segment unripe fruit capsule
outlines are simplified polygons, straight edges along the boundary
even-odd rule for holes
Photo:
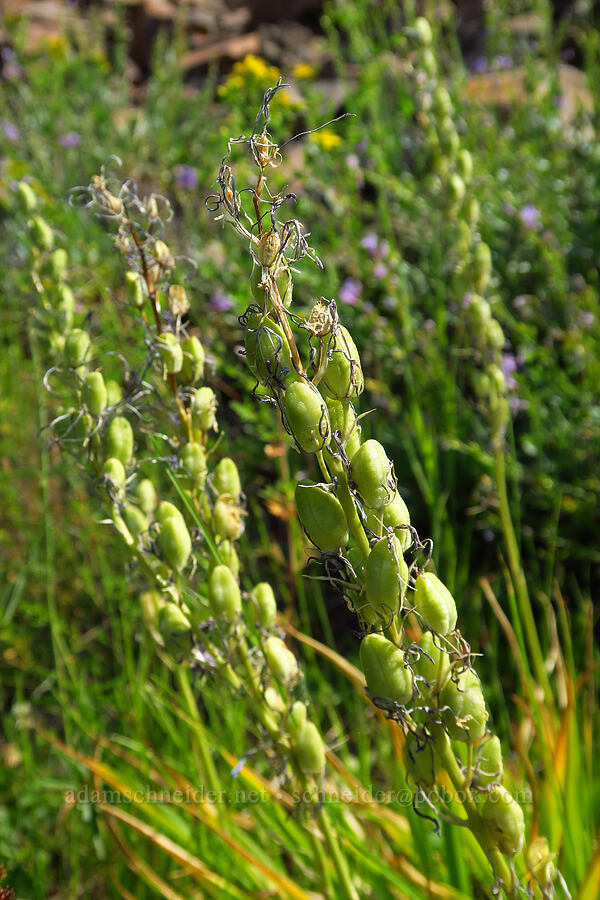
[[[181,572],[187,564],[192,550],[192,542],[188,529],[183,519],[174,516],[167,519],[161,526],[157,541],[161,556],[170,567],[177,572]]]
[[[378,441],[371,439],[364,442],[352,458],[350,466],[350,476],[351,480],[358,490],[365,506],[378,510],[392,502],[396,494],[396,481],[392,462],[388,459],[383,447]]]
[[[347,521],[342,507],[334,493],[325,489],[306,479],[299,482],[295,490],[295,498],[298,515],[309,539],[323,552],[337,552],[347,543],[348,539]]]
[[[217,495],[228,494],[237,501],[241,493],[241,483],[238,469],[234,461],[230,458],[225,457],[219,461],[213,473],[212,480],[212,485]]]
[[[235,548],[231,541],[225,540],[219,544],[219,554],[223,564],[228,567],[236,579],[239,574],[239,559]]]
[[[131,270],[125,273],[125,282],[128,300],[131,305],[138,309],[142,309],[145,303],[146,298],[143,280],[140,274],[135,271]]]
[[[253,620],[256,625],[267,629],[272,627],[276,621],[277,609],[275,596],[272,588],[270,584],[266,582],[261,582],[254,587],[249,596],[249,609]]]
[[[286,382],[289,373],[294,380],[297,376],[293,368],[291,354],[287,339],[282,329],[273,319],[264,317],[261,313],[253,313],[248,319],[245,332],[246,363],[258,381],[264,384],[275,376],[281,381]]]
[[[270,636],[265,643],[264,647],[265,657],[270,670],[274,678],[283,685],[288,685],[295,679],[298,673],[298,664],[294,655],[287,647],[281,639],[275,636]]]
[[[427,790],[432,788],[435,783],[440,766],[438,758],[434,752],[432,742],[428,741],[419,743],[415,735],[409,731],[406,735],[404,749],[404,759],[407,772],[418,787]]]
[[[303,773],[316,778],[322,775],[325,768],[325,750],[321,736],[315,724],[307,720],[293,737],[293,746],[298,764]]]
[[[485,243],[481,241],[475,248],[473,255],[473,275],[475,287],[478,292],[483,293],[488,285],[492,269],[492,259],[490,247]]]
[[[30,223],[30,228],[33,240],[38,246],[44,250],[51,250],[54,243],[54,235],[52,230],[45,220],[39,216],[35,216]]]
[[[364,379],[357,348],[349,332],[345,327],[341,326],[335,334],[330,334],[323,342],[323,350],[328,356],[327,366],[321,382],[324,392],[333,399],[342,400],[358,397],[364,389]]]
[[[123,516],[128,529],[132,536],[136,537],[141,533],[147,530],[149,524],[147,517],[140,508],[131,504],[127,504],[123,511]]]
[[[415,612],[421,616],[423,622],[434,631],[442,635],[448,634],[456,628],[457,612],[454,599],[446,587],[436,575],[428,572],[418,575],[415,584],[415,591],[413,596]]]
[[[75,307],[75,299],[71,289],[67,284],[62,284],[57,288],[56,299],[56,303],[54,308],[56,325],[58,330],[62,333],[69,331],[72,326]]]
[[[411,700],[413,687],[412,674],[409,668],[405,665],[403,652],[381,634],[369,634],[363,639],[360,649],[361,664],[365,675],[368,690],[373,697],[389,699],[405,706]]]
[[[119,459],[113,458],[108,458],[104,463],[102,469],[102,475],[107,482],[110,493],[120,499],[124,496],[124,490],[126,479],[126,473],[123,464]]]
[[[333,453],[338,453],[337,439],[341,441],[347,457],[350,461],[360,446],[361,440],[361,430],[356,413],[350,401],[345,400],[341,401],[330,398],[325,398],[330,420],[332,435],[330,448]],[[334,440],[334,433],[338,433]]]
[[[406,525],[410,525],[410,514],[406,504],[400,494],[396,492],[392,501],[384,507],[383,512],[367,510],[367,525],[373,532],[377,533],[381,525],[387,529],[394,529],[394,533],[401,545],[403,552],[407,550],[413,540],[410,530],[406,528],[400,528],[397,526]]]
[[[115,406],[121,402],[122,398],[122,390],[120,385],[115,381],[111,379],[106,381],[107,399],[107,406],[110,407]]]
[[[419,647],[423,651],[418,659],[412,664],[413,672],[425,679],[430,689],[437,693],[445,681],[449,673],[450,664],[449,655],[437,646],[431,632],[427,631],[422,636],[419,642]]]
[[[369,606],[362,611],[364,618],[367,608],[373,617],[372,621],[383,620],[388,621],[394,616],[401,606],[408,584],[408,567],[403,557],[402,550],[399,540],[393,535],[386,535],[373,546],[366,563],[365,581],[367,598]]]
[[[215,504],[213,511],[213,523],[216,535],[221,538],[233,541],[238,540],[244,532],[244,523],[242,511],[236,504],[235,500],[228,495],[221,495]]]
[[[65,336],[64,351],[64,359],[65,363],[68,367],[77,368],[85,362],[86,358],[89,358],[91,345],[89,334],[85,331],[81,329],[73,329]]]
[[[242,608],[240,588],[231,570],[226,565],[218,565],[211,572],[208,584],[208,594],[209,602],[212,613],[216,618],[231,622],[235,621],[241,613]]]
[[[442,689],[440,693],[440,707],[450,707],[443,711],[443,717],[450,739],[466,742],[473,742],[482,738],[485,733],[488,714],[486,709],[480,682],[472,670],[467,669],[459,675],[457,681],[449,680]]]
[[[279,236],[276,231],[270,230],[263,234],[259,241],[256,251],[258,262],[264,268],[269,268],[275,263],[281,247]]]
[[[140,507],[146,515],[151,515],[156,508],[157,502],[157,497],[155,488],[151,480],[146,478],[141,480],[137,489],[137,496]]]
[[[183,341],[181,345],[183,356],[183,362],[181,372],[181,376],[183,381],[188,384],[194,384],[203,378],[204,372],[205,354],[203,346],[196,336],[190,336]]]
[[[37,205],[37,198],[35,193],[29,183],[22,181],[18,183],[17,190],[17,196],[24,211],[27,212],[33,212]]]
[[[286,420],[291,433],[300,449],[310,453],[322,450],[329,439],[331,432],[327,408],[324,400],[318,391],[310,382],[297,381],[290,384],[285,392],[284,403],[284,408]]]
[[[175,603],[167,602],[160,610],[158,616],[158,630],[163,638],[166,648],[177,657],[182,657],[190,650],[191,623],[183,611]]]
[[[503,779],[503,764],[501,744],[499,739],[496,735],[492,735],[479,749],[477,764],[477,773],[476,778],[478,786],[485,787],[493,783],[501,783]]]
[[[217,399],[215,393],[211,388],[205,386],[196,390],[192,399],[191,410],[192,421],[194,428],[205,432],[216,427],[216,418],[215,414],[217,406]]]
[[[520,806],[502,785],[492,785],[488,793],[484,795],[481,810],[482,817],[494,842],[502,853],[512,856],[521,851],[524,842],[525,830],[524,815]]]
[[[171,332],[165,332],[158,336],[156,343],[160,358],[166,372],[170,374],[176,374],[181,370],[183,361],[183,352],[175,334]]]
[[[161,501],[156,512],[156,520],[161,527],[170,519],[177,519],[178,521],[185,522],[183,515],[177,507],[172,503],[168,501]]]
[[[181,452],[181,462],[184,469],[189,476],[191,486],[197,489],[201,489],[204,485],[207,473],[206,456],[205,452],[202,446],[195,442],[189,442],[183,448]]]
[[[103,377],[100,371],[89,372],[85,378],[82,387],[82,399],[88,410],[92,416],[99,416],[106,407],[107,403],[107,392]]]
[[[115,416],[111,421],[106,431],[104,439],[104,446],[106,455],[110,457],[114,457],[120,460],[125,466],[129,464],[133,458],[134,442],[134,437],[132,428],[129,422],[125,417],[119,416]]]
[[[298,733],[307,721],[307,709],[305,704],[301,701],[296,701],[293,705],[291,709],[288,721],[288,729],[290,734],[294,735]]]

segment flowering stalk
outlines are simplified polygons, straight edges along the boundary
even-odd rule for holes
[[[246,363],[257,380],[255,394],[275,407],[297,450],[314,456],[322,481],[301,480],[296,487],[297,512],[308,537],[320,552],[333,589],[342,591],[349,606],[357,613],[362,631],[360,655],[370,700],[401,727],[405,735],[405,763],[414,791],[414,809],[433,820],[444,819],[469,828],[489,858],[495,877],[495,889],[514,897],[522,887],[513,866],[525,843],[524,811],[503,786],[503,763],[499,739],[490,731],[482,686],[473,667],[470,647],[457,628],[456,602],[441,580],[429,568],[432,541],[422,540],[411,523],[409,512],[397,489],[394,465],[378,440],[362,441],[360,419],[353,405],[363,391],[364,381],[358,350],[347,328],[342,323],[334,300],[319,299],[305,315],[293,308],[293,266],[306,257],[321,265],[298,219],[284,219],[282,211],[295,196],[267,189],[267,176],[280,159],[280,152],[269,131],[270,103],[283,86],[280,81],[266,93],[251,134],[231,142],[217,179],[218,191],[207,199],[207,207],[233,226],[248,244],[252,265],[253,301],[240,320],[245,332]],[[233,142],[247,145],[257,170],[256,184],[238,191],[230,159]],[[443,787],[442,771],[455,789],[449,794]],[[539,893],[549,897],[548,885],[537,882]],[[303,355],[298,348],[309,344]]]

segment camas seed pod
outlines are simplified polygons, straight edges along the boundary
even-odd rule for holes
[[[156,240],[152,249],[152,255],[160,266],[165,269],[174,269],[174,260],[168,247],[161,239]]]
[[[207,473],[206,456],[204,449],[201,445],[195,442],[188,442],[183,448],[181,452],[181,462],[183,467],[189,478],[191,487],[201,490],[204,485]]]
[[[132,504],[127,504],[123,511],[123,516],[128,529],[132,536],[136,537],[148,529],[148,519],[144,512],[138,507]]]
[[[125,469],[121,461],[115,458],[108,458],[104,463],[101,471],[110,495],[121,500],[125,492],[126,474]]]
[[[183,352],[175,334],[171,332],[164,332],[157,337],[156,346],[165,371],[171,374],[176,374],[181,370],[183,361]]]
[[[278,688],[274,687],[272,684],[266,687],[264,694],[264,698],[267,705],[271,711],[282,714],[286,711],[286,704]]]
[[[501,783],[503,779],[503,764],[501,744],[499,738],[493,735],[480,746],[477,762],[477,770],[476,781],[478,786],[485,787],[493,783]]]
[[[211,611],[215,618],[231,622],[235,621],[241,613],[242,608],[240,588],[231,570],[225,565],[218,565],[211,572],[208,583],[208,595]]]
[[[42,273],[47,276],[58,281],[62,279],[68,265],[68,254],[64,248],[56,248],[44,261],[42,269]]]
[[[274,230],[269,230],[262,235],[259,241],[256,251],[257,258],[260,265],[264,268],[270,268],[276,262],[281,246],[279,235]]]
[[[422,46],[429,47],[432,45],[433,37],[431,27],[427,19],[420,16],[414,20],[414,28],[417,37]]]
[[[360,652],[361,663],[365,676],[368,690],[373,697],[392,700],[402,705],[406,705],[411,700],[413,689],[412,674],[409,668],[405,665],[403,652],[381,634],[369,634],[361,641]]]
[[[227,566],[236,579],[238,577],[240,568],[238,555],[234,546],[230,540],[224,540],[219,545],[219,553],[223,564]]]
[[[323,351],[327,354],[328,360],[326,370],[321,382],[325,394],[334,399],[341,400],[357,398],[364,390],[364,380],[358,351],[349,331],[342,325],[335,332],[323,340]]]
[[[204,432],[217,428],[216,418],[217,400],[215,393],[211,388],[205,386],[196,390],[192,399],[191,408],[192,423],[194,428]]]
[[[412,665],[414,673],[424,678],[428,686],[434,693],[438,693],[450,673],[450,662],[449,655],[437,646],[433,634],[427,630],[422,636],[419,642],[419,648],[423,651],[418,659]]]
[[[183,360],[181,372],[181,378],[187,384],[193,385],[203,378],[204,372],[205,354],[203,346],[196,336],[190,336],[183,341],[181,345],[183,356]]]
[[[84,330],[76,328],[71,330],[65,337],[64,350],[64,361],[66,366],[74,368],[78,368],[89,358],[91,346],[89,334]]]
[[[213,513],[213,524],[216,535],[220,538],[227,539],[233,541],[238,540],[244,532],[244,525],[243,512],[234,499],[228,495],[222,495],[217,500],[214,506]]]
[[[444,636],[456,628],[457,614],[455,602],[450,592],[435,574],[427,572],[417,576],[415,584],[415,591],[413,596],[414,606],[414,611],[421,616],[423,623],[436,632]]]
[[[448,190],[450,201],[453,206],[459,206],[465,198],[465,186],[464,182],[458,173],[454,172],[450,177],[448,184]]]
[[[138,309],[142,309],[145,303],[146,297],[144,289],[144,283],[140,274],[136,271],[130,270],[125,273],[125,282],[128,301],[134,307]]]
[[[472,268],[473,277],[476,290],[480,293],[484,292],[489,282],[492,269],[492,259],[490,247],[486,243],[481,242],[474,248]]]
[[[538,884],[548,888],[552,883],[556,874],[556,869],[553,861],[555,854],[551,853],[549,847],[547,838],[539,836],[529,842],[527,850],[527,863],[531,872]]]
[[[291,374],[292,380],[297,378],[292,362],[288,341],[282,329],[273,319],[264,317],[262,313],[255,312],[249,316],[245,330],[245,339],[246,361],[249,368],[258,381],[263,384],[268,383],[274,378],[283,384]]]
[[[62,284],[57,287],[54,311],[57,330],[61,333],[65,333],[71,329],[73,321],[75,308],[75,298],[70,287],[66,284]]]
[[[360,611],[368,621],[389,621],[401,607],[407,589],[409,573],[407,565],[403,557],[401,543],[392,533],[380,539],[372,548],[366,563],[365,582],[368,607]]]
[[[348,540],[347,521],[342,507],[333,492],[326,489],[305,478],[297,484],[295,491],[295,498],[298,515],[309,539],[323,552],[337,552],[344,547]]]
[[[331,431],[327,409],[324,399],[319,392],[309,381],[297,381],[289,384],[284,397],[284,410],[287,424],[299,448],[309,453],[316,452],[324,448],[330,437]]]
[[[107,406],[111,407],[115,406],[121,402],[123,396],[121,387],[115,380],[110,379],[106,381],[107,399]]]
[[[17,197],[23,211],[30,213],[36,209],[37,205],[37,196],[29,183],[24,181],[20,181],[17,186]]]
[[[237,501],[241,493],[241,483],[238,469],[235,463],[231,458],[226,457],[221,459],[215,468],[212,478],[212,486],[218,495],[226,494],[229,495]]]
[[[479,679],[472,670],[468,669],[459,675],[457,681],[451,680],[447,681],[440,693],[440,706],[449,708],[443,711],[444,721],[451,739],[466,742],[473,742],[482,738],[485,733],[488,716]]]
[[[301,701],[296,701],[292,706],[289,716],[288,723],[288,731],[293,735],[297,734],[305,724],[307,720],[307,709],[306,704]]]
[[[177,572],[181,572],[188,563],[192,549],[192,541],[183,517],[170,516],[162,523],[157,540],[158,547],[161,555],[168,566]]]
[[[307,720],[293,737],[293,747],[298,764],[303,774],[316,778],[322,775],[325,768],[325,750],[321,736],[315,724]]]
[[[392,462],[388,459],[383,447],[378,441],[371,439],[361,445],[350,461],[350,479],[358,491],[365,505],[373,509],[381,509],[393,501],[396,495],[396,480]]]
[[[168,501],[161,501],[156,512],[156,520],[162,527],[168,520],[173,518],[185,523],[184,517],[179,509],[172,503]]]
[[[384,507],[383,512],[379,511],[367,510],[367,526],[377,534],[382,525],[385,529],[394,529],[394,533],[401,545],[403,552],[407,550],[413,540],[410,530],[406,528],[400,528],[397,526],[406,525],[410,525],[410,514],[406,504],[399,493],[396,492],[392,501]]]
[[[435,783],[440,766],[438,758],[434,752],[432,742],[424,739],[420,742],[412,732],[408,731],[405,738],[404,751],[404,760],[407,772],[417,786],[424,790],[430,790]]]
[[[295,680],[298,674],[298,664],[294,655],[287,647],[281,639],[275,636],[270,636],[266,641],[264,645],[265,657],[270,670],[274,678],[282,685],[288,685]]]
[[[36,245],[42,249],[48,251],[52,249],[54,242],[54,233],[46,221],[41,216],[35,216],[29,223],[32,238]]]
[[[255,586],[249,595],[248,601],[248,606],[252,619],[256,625],[267,629],[271,628],[274,624],[276,620],[277,608],[275,596],[272,588],[270,584],[266,582],[261,582]]]
[[[519,805],[504,787],[494,784],[484,796],[481,808],[482,817],[494,842],[501,852],[510,856],[520,852],[523,846],[525,834],[525,827],[523,811]]]
[[[182,657],[190,650],[192,629],[190,621],[182,610],[175,603],[169,602],[160,608],[158,615],[158,630],[163,638],[166,649],[178,658]]]
[[[471,153],[465,148],[461,148],[458,153],[456,162],[459,173],[465,181],[469,181],[471,177],[473,169],[473,161]]]
[[[101,371],[95,371],[87,374],[82,385],[82,400],[92,416],[99,416],[106,407],[107,403],[107,391]]]
[[[141,508],[146,515],[152,515],[157,505],[157,493],[151,480],[147,478],[140,480],[137,490],[137,496],[138,502]]]
[[[332,398],[325,398],[330,420],[332,435],[330,446],[331,450],[335,455],[338,451],[336,440],[340,440],[348,459],[351,459],[360,446],[361,440],[361,430],[355,410],[351,402],[347,400],[340,401]]]
[[[117,458],[126,466],[130,463],[133,457],[134,443],[134,437],[132,428],[128,420],[122,416],[115,416],[111,421],[105,433],[104,440],[104,447],[106,456]]]

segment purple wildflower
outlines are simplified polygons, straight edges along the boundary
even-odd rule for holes
[[[74,147],[78,146],[81,142],[81,135],[73,130],[68,132],[60,135],[58,139],[60,145],[65,148]]]
[[[513,374],[518,368],[517,361],[513,353],[506,353],[502,355],[502,367],[506,381],[507,390],[513,390],[518,386]]]
[[[579,324],[584,328],[590,328],[594,324],[595,318],[594,314],[589,311],[582,311],[579,316]]]
[[[511,69],[513,66],[513,58],[508,55],[500,55],[495,57],[494,61],[495,65],[498,69]]]
[[[488,67],[488,62],[486,57],[481,56],[476,58],[473,62],[472,66],[472,70],[474,73],[481,74],[487,71]]]
[[[462,301],[462,306],[465,310],[466,309],[471,305],[472,301],[472,294],[470,293],[466,293]]]
[[[532,204],[525,204],[519,212],[519,216],[524,226],[529,229],[538,229],[541,212]]]
[[[361,242],[361,246],[369,252],[373,256],[376,254],[378,246],[378,235],[374,232],[369,232],[364,237]]]
[[[386,276],[388,272],[388,267],[382,262],[378,262],[375,266],[373,270],[374,277],[378,280],[382,280]]]
[[[216,312],[225,312],[231,309],[233,305],[233,303],[226,295],[219,291],[217,291],[211,298],[209,302],[209,307]]]
[[[4,121],[2,125],[4,135],[7,140],[13,143],[18,143],[20,137],[20,133],[18,128],[12,123]]]
[[[353,170],[360,170],[360,161],[358,155],[351,153],[346,158],[346,163],[349,168]]]
[[[353,306],[357,304],[362,288],[362,284],[359,282],[351,278],[347,278],[342,285],[339,292],[339,299],[346,304]]]
[[[197,187],[198,181],[197,173],[195,168],[185,164],[176,166],[175,171],[175,181],[178,186],[186,190],[193,190]]]

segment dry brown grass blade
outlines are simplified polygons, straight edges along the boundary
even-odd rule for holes
[[[360,670],[335,651],[313,638],[301,632],[288,622],[282,622],[283,627],[288,634],[307,646],[309,646],[343,672],[346,676],[362,694],[366,683],[364,676]]]

